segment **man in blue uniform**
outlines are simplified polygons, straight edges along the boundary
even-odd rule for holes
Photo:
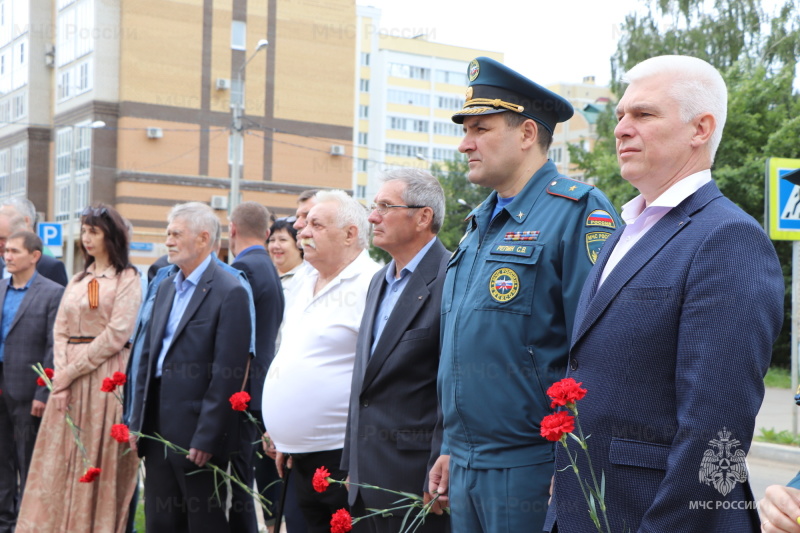
[[[452,117],[455,123],[463,123],[465,136],[458,149],[468,156],[470,181],[495,191],[467,217],[467,231],[448,265],[442,301],[442,349],[437,388],[444,418],[445,431],[442,455],[430,473],[430,487],[451,503],[452,530],[457,533],[542,531],[553,468],[553,446],[539,435],[540,420],[550,412],[546,389],[565,374],[574,314],[583,283],[607,237],[619,226],[617,215],[607,198],[592,186],[561,176],[547,155],[556,124],[568,120],[574,112],[569,102],[490,58],[478,57],[468,67],[469,81],[464,108]]]

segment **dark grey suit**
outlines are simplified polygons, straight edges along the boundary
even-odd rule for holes
[[[162,378],[155,378],[155,372],[175,294],[174,275],[164,280],[158,289],[138,371],[136,398],[140,398],[133,407],[130,429],[152,435],[155,431],[171,442],[186,449],[193,448],[212,454],[214,463],[225,469],[229,454],[238,444],[237,417],[229,402],[230,396],[242,387],[251,337],[248,295],[238,279],[223,270],[212,260],[202,275],[178,324],[163,364]],[[148,533],[179,531],[222,533],[230,530],[223,509],[213,495],[217,486],[212,475],[206,471],[199,473],[197,467],[183,456],[171,453],[166,458],[162,445],[140,438],[139,455],[144,456],[146,466],[145,499]]]
[[[420,494],[427,489],[427,473],[439,455],[441,441],[436,386],[439,361],[441,298],[446,266],[449,254],[438,238],[411,275],[384,328],[374,352],[371,356],[374,320],[386,285],[385,278],[388,264],[372,278],[357,343],[348,421],[341,469],[348,471],[351,482],[373,484],[386,488]],[[389,508],[398,497],[382,491],[368,490],[350,486],[349,501],[356,513],[364,508]],[[370,530],[375,531],[397,531],[403,516],[370,520]],[[421,531],[445,531],[448,525],[446,518],[430,515]]]
[[[23,491],[39,425],[41,419],[31,416],[32,403],[34,399],[46,402],[49,394],[45,387],[37,387],[36,375],[30,366],[40,363],[45,367],[53,368],[53,326],[64,288],[42,275],[35,275],[13,319],[7,336],[2,340],[4,347],[4,359],[0,367],[0,465],[0,533],[10,532],[16,518],[17,504]],[[0,281],[0,316],[10,280]]]

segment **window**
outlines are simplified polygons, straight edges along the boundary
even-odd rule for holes
[[[358,172],[367,172],[368,162],[366,159],[358,159],[357,162],[357,166]]]
[[[427,158],[427,148],[428,147],[394,143],[387,143],[385,151],[387,155],[415,158]]]
[[[460,110],[463,106],[463,101],[460,97],[438,96],[437,99],[437,108],[451,110]]]
[[[433,151],[432,159],[436,161],[453,161],[458,160],[461,154],[457,151],[459,150],[440,148],[434,148]]]
[[[91,201],[89,197],[91,166],[91,153],[92,131],[88,121],[74,125],[75,127],[67,127],[59,129],[56,133],[55,145],[56,151],[55,186],[55,213],[57,221],[68,220],[70,208],[69,187],[71,179],[72,165],[74,165],[75,181],[74,197],[75,215]]]
[[[551,148],[548,152],[548,157],[555,163],[560,163],[562,160],[562,149],[563,148],[560,147],[556,148]]]
[[[244,106],[244,80],[235,78],[231,80],[230,99],[230,105],[233,106],[237,104]]]
[[[411,65],[395,63],[390,63],[389,68],[389,75],[395,77],[423,80],[430,80],[430,69]]]
[[[8,196],[26,196],[27,150],[27,142],[23,142],[14,146],[11,151],[11,167],[10,178],[8,181]]]
[[[393,116],[389,116],[389,129],[403,131],[422,133],[427,133],[429,130],[429,121],[420,119],[415,119]]]
[[[360,92],[369,92],[369,79],[365,79],[363,77],[360,81],[359,88]]]
[[[63,101],[71,98],[72,94],[72,69],[65,69],[60,72],[59,76],[59,80],[57,93],[57,97],[58,101]]]
[[[23,93],[14,96],[12,100],[11,111],[11,120],[15,121],[25,117],[27,114],[27,107],[26,105],[27,101],[26,97],[28,93]]]
[[[370,66],[370,54],[367,52],[361,52],[360,57],[361,60],[360,63],[363,66]]]
[[[88,91],[92,88],[91,79],[91,59],[78,65],[76,69],[76,87],[75,93],[78,94]]]
[[[462,71],[459,72],[443,70],[438,70],[436,73],[436,81],[440,83],[446,83],[456,85],[468,85],[468,79],[466,74]]]
[[[364,199],[366,196],[366,186],[364,185],[360,185],[360,184],[356,186],[355,194],[355,198]]]
[[[0,195],[7,194],[8,190],[9,168],[9,150],[7,149],[5,150],[0,150]]]
[[[463,135],[463,130],[461,125],[450,122],[442,122],[438,121],[434,123],[434,134],[441,135],[451,136],[455,137],[459,137]]]
[[[231,40],[231,48],[238,50],[246,50],[246,23],[241,21],[232,21]]]
[[[367,145],[368,143],[368,133],[366,132],[358,132],[358,144],[361,145]]]
[[[394,89],[387,90],[387,99],[388,103],[408,105],[413,105],[426,107],[430,107],[430,94],[411,91],[407,91]]]
[[[5,99],[7,100],[0,101],[0,127],[4,126],[7,122],[8,124],[11,120],[11,105],[10,99]]]
[[[366,105],[359,105],[359,118],[363,119],[368,118],[369,114],[369,107]]]

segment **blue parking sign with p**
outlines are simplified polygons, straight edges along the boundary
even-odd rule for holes
[[[42,241],[44,246],[54,246],[61,247],[63,243],[62,232],[62,225],[59,223],[39,223],[38,228],[38,234]]]

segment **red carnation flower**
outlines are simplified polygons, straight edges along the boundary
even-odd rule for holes
[[[540,434],[549,441],[555,442],[560,440],[564,435],[573,431],[575,426],[575,418],[565,411],[560,411],[543,418],[541,425]]]
[[[314,490],[320,493],[324,492],[330,484],[329,479],[330,473],[325,466],[317,468],[312,480],[312,483]]]
[[[352,518],[349,512],[345,509],[340,509],[333,514],[330,522],[331,526],[331,533],[346,533],[352,530]]]
[[[115,391],[116,385],[114,382],[111,378],[104,378],[102,383],[101,390],[103,392],[107,392],[107,393]]]
[[[116,424],[112,426],[110,434],[112,438],[121,443],[128,442],[129,438],[129,428],[124,424]]]
[[[587,390],[581,387],[582,383],[578,383],[572,378],[566,378],[555,383],[545,392],[552,399],[551,408],[558,406],[565,406],[570,403],[574,403],[586,396]]]
[[[54,370],[51,368],[46,368],[45,367],[44,372],[48,379],[52,381],[52,380],[54,376]],[[41,376],[37,378],[37,385],[40,386],[46,386],[46,382]]]
[[[112,383],[116,386],[121,386],[125,384],[127,380],[126,374],[125,374],[121,372],[114,372],[111,378]]]
[[[101,472],[100,468],[93,467],[89,467],[86,471],[84,475],[79,479],[80,482],[85,483],[89,483],[93,482],[97,478],[98,478]]]
[[[233,410],[240,411],[245,411],[251,398],[247,392],[243,391],[233,394],[229,399],[232,406]]]

